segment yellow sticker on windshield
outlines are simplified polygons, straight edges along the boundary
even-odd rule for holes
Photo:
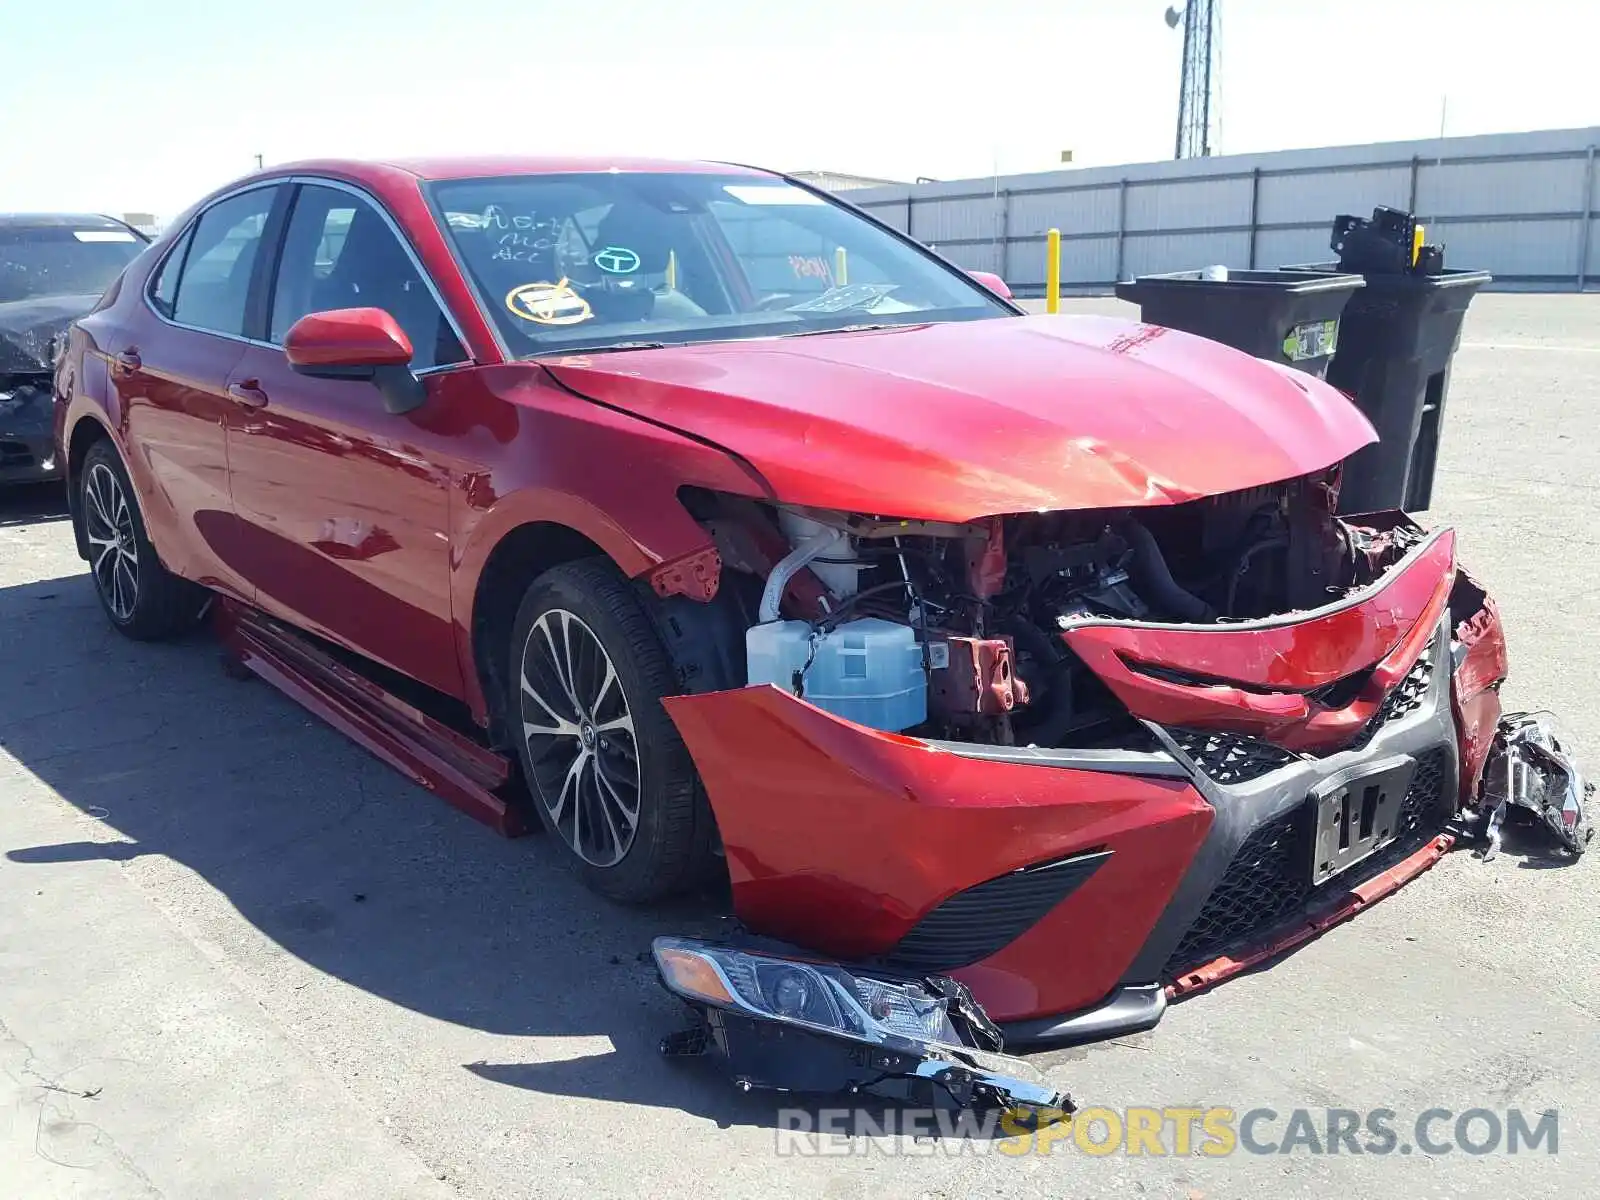
[[[556,325],[578,324],[593,317],[592,307],[570,285],[566,278],[562,278],[558,283],[536,282],[521,285],[511,290],[505,298],[506,306],[516,317],[541,324]]]

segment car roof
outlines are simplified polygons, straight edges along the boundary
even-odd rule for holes
[[[772,174],[752,167],[716,162],[621,156],[541,156],[479,155],[403,158],[376,160],[346,159],[323,159],[273,165],[269,173],[275,175],[299,172],[334,173],[363,178],[399,171],[427,181],[490,177],[495,176],[621,172],[638,173],[715,173],[760,176]]]
[[[127,230],[131,227],[120,221],[102,214],[49,212],[0,212],[0,228],[71,228],[87,230]]]

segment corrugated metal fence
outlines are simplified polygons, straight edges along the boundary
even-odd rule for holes
[[[937,250],[966,269],[998,272],[1020,296],[1043,294],[1047,229],[1061,229],[1063,290],[1102,291],[1133,275],[1206,266],[1267,267],[1326,260],[1331,222],[1340,213],[1367,215],[1378,204],[1411,210],[1428,224],[1428,240],[1446,242],[1446,265],[1491,270],[1499,287],[1568,290],[1600,285],[1600,184],[1595,163],[1600,127],[1583,129],[1328,148],[854,190],[845,198]]]

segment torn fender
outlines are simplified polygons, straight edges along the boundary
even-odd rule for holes
[[[1469,574],[1459,571],[1450,598],[1453,633],[1452,660],[1452,705],[1457,728],[1461,767],[1461,795],[1464,803],[1472,804],[1478,795],[1486,761],[1498,731],[1503,709],[1498,689],[1508,675],[1508,658],[1504,630],[1496,603]]]
[[[855,726],[769,685],[663,699],[696,762],[719,825],[738,917],[756,932],[851,961],[888,955],[924,914],[957,893],[1023,868],[1101,849],[1111,853],[1090,877],[1020,934],[980,961],[938,967],[966,983],[997,1021],[1083,1009],[1110,994],[1163,909],[1212,821],[1213,811],[1183,777],[1129,774],[1127,766],[1104,762],[1093,768],[988,761],[921,740]]]

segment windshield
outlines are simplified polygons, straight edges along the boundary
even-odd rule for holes
[[[980,319],[1011,312],[982,287],[849,210],[771,176],[684,173],[604,173],[509,177],[437,183],[431,189],[433,203],[482,301],[515,358],[561,351],[774,336],[860,326]]]
[[[133,232],[123,229],[80,229],[69,226],[0,227],[0,303],[56,296],[102,294],[132,260],[145,248],[146,243]]]

